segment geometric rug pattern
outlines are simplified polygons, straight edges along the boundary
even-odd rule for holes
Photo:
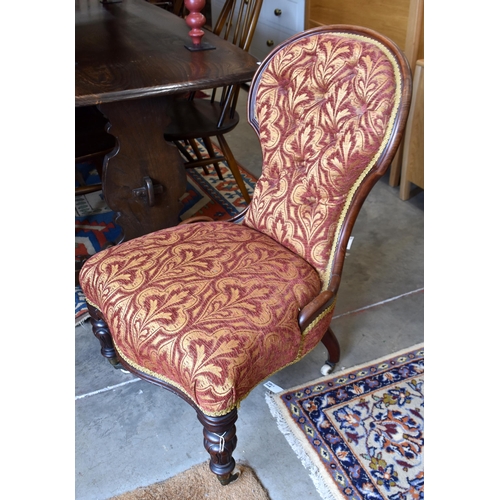
[[[236,215],[244,209],[247,205],[226,163],[220,161],[219,166],[225,180],[219,179],[212,165],[208,167],[209,175],[205,174],[202,169],[186,169],[187,177],[187,183],[186,192],[181,199],[182,207],[179,218],[179,222],[195,215],[206,215],[215,220],[226,220]],[[107,205],[101,190],[90,194],[75,197],[75,258],[76,262],[98,252],[105,246],[118,240],[122,230],[114,221],[116,215]],[[75,286],[75,320],[77,325],[88,318],[88,313],[84,295],[79,286]],[[88,164],[79,164],[77,168],[87,184],[100,182],[97,171]],[[256,178],[239,165],[244,182],[251,198],[256,182]],[[200,143],[199,148],[202,154],[207,152]]]
[[[344,370],[291,389],[275,394],[265,394],[272,414],[277,420],[278,426],[310,474],[322,498],[326,500],[419,500],[424,498],[424,346],[421,344],[369,363]]]

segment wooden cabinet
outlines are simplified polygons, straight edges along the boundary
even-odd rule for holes
[[[304,30],[304,22],[305,0],[264,0],[259,19],[249,52],[258,59],[262,61],[274,47],[294,34]],[[212,10],[212,20],[217,19],[224,4],[224,0],[211,0]]]
[[[402,164],[400,192],[400,199],[405,200],[410,198],[411,185],[414,184],[423,189],[424,187],[424,60],[417,60],[416,67],[413,83],[413,90],[411,106],[405,133]]]

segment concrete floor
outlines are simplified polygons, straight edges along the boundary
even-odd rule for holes
[[[113,368],[100,354],[99,344],[92,334],[90,323],[75,328],[76,341],[76,433],[75,437],[76,459],[75,499],[80,500],[99,500],[168,478],[208,459],[202,440],[202,430],[194,410],[175,395]],[[399,188],[389,187],[387,174],[374,188],[363,206],[352,233],[354,239],[345,263],[338,301],[331,325],[341,344],[341,360],[336,368],[351,367],[424,341],[424,192],[418,193],[406,202],[399,200]],[[294,497],[321,500],[307,472],[279,430],[269,410],[264,397],[266,390],[261,384],[242,402],[237,423],[238,443],[234,456],[236,460],[245,461],[254,469],[273,500],[289,500]],[[260,175],[261,161],[260,147],[254,132],[246,122],[245,110],[247,93],[243,91],[240,98],[240,124],[227,138],[238,161],[256,176]],[[320,344],[300,362],[281,371],[269,379],[285,389],[320,377],[320,369],[327,357],[326,349]]]

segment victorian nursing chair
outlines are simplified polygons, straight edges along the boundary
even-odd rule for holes
[[[79,278],[88,303],[94,335],[101,341],[101,353],[115,366],[122,367],[145,380],[176,393],[193,406],[204,429],[204,445],[210,455],[210,468],[224,485],[234,479],[237,407],[253,388],[275,372],[300,360],[322,340],[327,348],[331,367],[339,360],[340,346],[329,326],[335,306],[349,236],[363,201],[390,163],[402,137],[411,97],[411,75],[405,56],[389,39],[362,27],[339,25],[313,29],[296,35],[281,44],[262,62],[250,87],[247,117],[260,139],[263,156],[262,173],[249,206],[232,221],[203,221],[199,218],[119,244],[93,255],[83,267]]]
[[[166,140],[175,144],[186,160],[185,167],[190,168],[202,167],[206,170],[207,165],[213,164],[219,178],[224,180],[218,163],[225,160],[246,202],[250,203],[250,197],[244,183],[233,154],[226,140],[225,135],[235,128],[239,122],[239,117],[236,108],[239,92],[239,85],[231,85],[218,89],[213,89],[209,99],[196,98],[195,93],[191,93],[188,97],[174,100],[169,110],[170,123],[164,134]],[[249,50],[262,6],[263,0],[226,0],[212,32],[239,47],[245,51]],[[196,139],[202,139],[209,157],[203,157],[197,146]],[[221,153],[215,151],[211,141],[211,137],[216,137],[220,147]],[[191,147],[190,151],[187,146]]]

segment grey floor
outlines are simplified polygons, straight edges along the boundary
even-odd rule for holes
[[[76,446],[75,499],[80,500],[104,500],[114,495],[163,480],[208,459],[202,440],[201,428],[194,410],[175,395],[113,368],[101,357],[99,345],[88,322],[75,328],[76,342]],[[374,188],[363,206],[352,233],[354,239],[346,261],[337,305],[331,325],[339,340],[342,352],[338,369],[356,365],[422,342],[424,338],[424,198],[422,190],[407,201],[399,200],[399,188],[389,187],[387,174]],[[237,423],[238,443],[234,456],[254,468],[272,500],[288,500],[292,498],[321,499],[307,472],[277,427],[265,400],[266,389],[261,384],[242,402]],[[247,94],[243,92],[240,98],[240,124],[227,138],[238,161],[256,176],[260,174],[261,153],[256,136],[246,121],[245,107]],[[270,380],[283,388],[288,388],[320,377],[320,368],[328,355],[321,343],[300,362],[272,376]]]

